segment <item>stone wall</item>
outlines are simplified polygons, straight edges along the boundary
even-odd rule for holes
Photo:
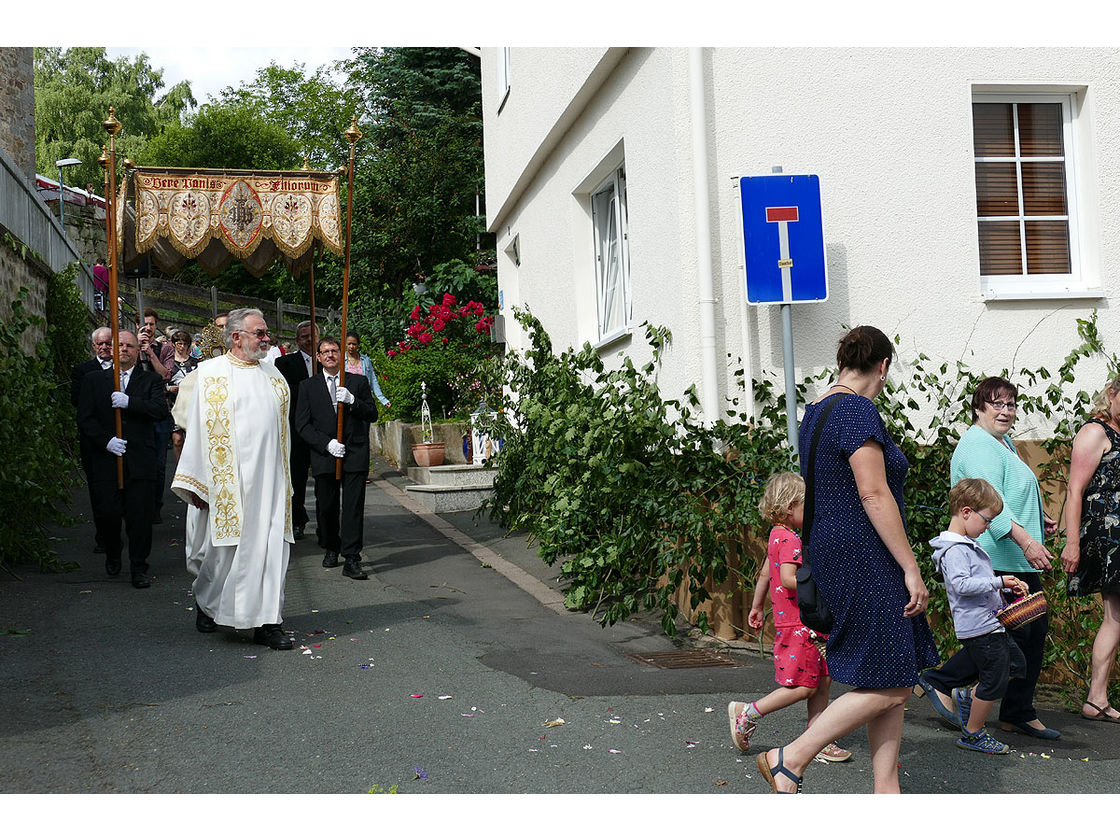
[[[30,181],[35,177],[35,132],[33,70],[33,51],[31,47],[0,47],[0,148],[4,148]]]
[[[10,315],[9,303],[14,300],[21,286],[26,287],[31,291],[26,303],[26,310],[41,317],[45,315],[45,300],[48,275],[48,270],[39,261],[24,258],[14,250],[7,233],[2,233],[0,237],[0,302],[4,303],[3,309],[0,313],[0,320],[7,321]],[[34,350],[36,342],[43,337],[43,329],[38,327],[26,331],[23,336],[23,349],[29,353]]]
[[[424,440],[420,424],[408,424],[396,420],[371,425],[371,451],[380,453],[402,472],[417,465],[412,455],[411,446]],[[469,424],[449,422],[433,424],[433,440],[445,443],[445,464],[465,464],[466,460],[462,449],[463,435],[469,432]]]

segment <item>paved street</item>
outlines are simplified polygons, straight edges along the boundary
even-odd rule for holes
[[[313,534],[295,545],[287,581],[285,627],[295,635],[296,650],[279,653],[253,644],[248,633],[197,634],[181,544],[183,505],[168,494],[163,524],[156,526],[152,589],[132,590],[126,572],[112,581],[104,575],[102,556],[92,554],[92,526],[85,522],[56,534],[59,553],[82,564],[79,571],[45,576],[26,563],[0,575],[0,695],[5,712],[0,727],[0,791],[11,793],[354,793],[396,787],[400,793],[682,793],[724,795],[768,793],[751,756],[742,756],[731,745],[724,711],[728,700],[758,696],[774,688],[770,658],[739,650],[742,667],[663,670],[633,661],[626,654],[672,650],[675,645],[649,620],[602,628],[588,616],[562,610],[553,571],[541,563],[525,540],[465,514],[419,515],[402,505],[404,479],[383,464],[368,489],[365,564],[371,579],[357,583],[322,567]],[[1071,713],[1048,708],[1042,718],[1065,733],[1058,743],[1047,743],[1008,733],[1013,755],[993,758],[964,752],[924,699],[911,699],[900,761],[906,793],[1111,793],[1120,787],[1120,727],[1084,721]],[[856,754],[847,765],[814,764],[805,778],[806,793],[865,793],[872,790],[866,736],[860,730],[842,742]],[[754,738],[758,750],[788,741],[804,726],[804,705],[767,717]],[[75,494],[77,513],[87,514],[84,487]]]

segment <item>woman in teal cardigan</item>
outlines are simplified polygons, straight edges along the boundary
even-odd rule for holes
[[[1057,529],[1057,522],[1044,515],[1040,486],[1031,468],[1020,458],[1009,435],[1017,410],[1017,387],[1002,377],[991,377],[980,383],[972,397],[973,424],[962,436],[951,458],[951,485],[964,478],[984,478],[1001,494],[1005,506],[977,541],[990,556],[995,574],[1011,574],[1028,583],[1031,593],[1043,590],[1041,571],[1050,570],[1053,557],[1043,544],[1044,537]],[[1044,739],[1057,739],[1061,733],[1041,723],[1033,705],[1035,687],[1041,671],[1048,617],[1044,617],[1010,633],[1012,639],[1023,650],[1027,663],[1026,677],[1010,681],[999,711],[1000,728]],[[978,673],[966,650],[961,650],[940,668],[923,673],[918,683],[940,715],[957,726],[960,716],[949,695],[953,688],[970,685]]]

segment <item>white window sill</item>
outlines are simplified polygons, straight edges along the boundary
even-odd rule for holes
[[[1100,289],[1086,290],[1054,289],[1024,290],[986,290],[981,293],[982,300],[986,302],[1013,301],[1026,301],[1088,299],[1104,299],[1105,293]]]
[[[594,349],[600,352],[630,339],[632,332],[630,327],[626,327],[601,339],[592,345]]]

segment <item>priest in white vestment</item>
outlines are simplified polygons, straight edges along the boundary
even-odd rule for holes
[[[293,536],[291,513],[291,483],[289,475],[289,386],[273,365],[265,360],[270,344],[265,318],[258,309],[230,311],[225,330],[229,351],[223,356],[201,362],[196,370],[185,427],[187,434],[171,489],[205,515],[206,523],[195,534],[205,541],[198,549],[201,559],[193,589],[197,610],[196,627],[208,633],[218,625],[254,629],[254,641],[278,650],[292,649],[292,641],[282,630],[284,584]]]

